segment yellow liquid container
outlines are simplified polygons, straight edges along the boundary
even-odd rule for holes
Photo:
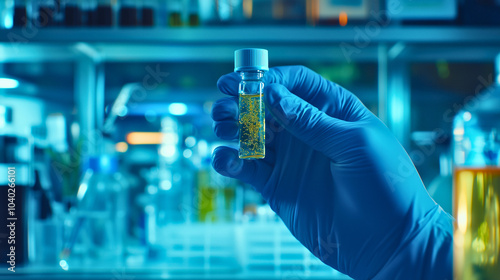
[[[248,94],[240,93],[239,100],[239,106],[240,114],[239,118],[240,136],[240,158],[245,159],[260,159],[265,157],[265,130],[264,103],[262,99],[262,94]]]
[[[454,199],[456,206],[454,209],[454,216],[456,220],[454,232],[454,265],[455,279],[499,279],[500,277],[500,196],[500,168],[493,167],[489,168],[459,168],[455,170],[454,179]]]
[[[247,48],[235,51],[235,72],[239,73],[241,77],[241,81],[238,86],[239,100],[239,158],[249,160],[261,159],[265,158],[265,120],[264,91],[264,75],[269,70],[268,63],[268,51],[264,49]]]
[[[454,230],[453,272],[455,280],[495,280],[500,279],[500,142],[500,89],[498,86],[489,88],[482,92],[475,95],[475,99],[464,105],[463,110],[454,118],[453,131],[454,174],[453,202]]]

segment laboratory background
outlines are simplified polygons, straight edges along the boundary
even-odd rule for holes
[[[220,175],[211,167],[211,154],[216,146],[239,144],[218,139],[212,129],[211,108],[214,101],[223,97],[216,85],[219,77],[234,70],[234,50],[256,46],[269,50],[269,66],[304,65],[352,92],[387,125],[410,155],[430,195],[449,213],[454,215],[454,197],[463,197],[453,186],[462,186],[466,203],[468,183],[473,188],[488,188],[488,201],[479,203],[481,210],[471,217],[486,215],[491,224],[470,223],[462,250],[466,264],[479,260],[498,267],[500,215],[498,200],[500,193],[500,90],[500,0],[83,0],[1,0],[0,8],[0,279],[351,279],[321,262],[297,241],[252,186]],[[498,235],[488,234],[490,228]]]

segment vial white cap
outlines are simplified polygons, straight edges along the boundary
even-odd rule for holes
[[[265,71],[269,71],[268,62],[268,50],[264,49],[254,48],[247,48],[243,49],[235,50],[234,57],[235,65],[234,72],[249,71],[258,70]]]

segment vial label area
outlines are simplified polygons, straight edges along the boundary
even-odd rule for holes
[[[239,157],[243,159],[261,159],[265,157],[265,115],[264,104],[262,100],[262,96],[259,94],[240,94],[239,99],[239,117],[240,139]]]

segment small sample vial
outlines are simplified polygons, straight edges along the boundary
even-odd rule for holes
[[[239,85],[239,146],[239,158],[244,159],[263,159],[265,156],[265,110],[263,98],[263,92],[264,84],[263,79],[265,72],[269,71],[268,64],[268,51],[264,49],[255,49],[242,49],[235,51],[235,67],[234,71],[240,73],[242,79]]]

